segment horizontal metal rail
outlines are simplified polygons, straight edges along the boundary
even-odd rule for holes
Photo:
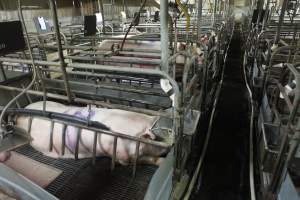
[[[102,102],[103,101],[90,100],[82,98],[79,98],[75,97],[73,101],[78,103],[85,104],[90,104],[109,108],[114,109],[118,109],[130,111],[140,113],[156,116],[161,116],[165,117],[172,118],[172,113],[168,113],[163,111],[155,111],[147,109],[139,108],[110,103]],[[67,96],[47,92],[46,95],[49,98],[67,101]],[[24,91],[22,90],[24,89],[15,87],[0,85],[0,89],[11,91],[15,91],[19,92]],[[31,90],[27,90],[26,94],[38,96],[43,97],[44,93],[39,91]]]

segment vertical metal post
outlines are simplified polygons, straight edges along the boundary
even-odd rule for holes
[[[113,22],[114,20],[115,6],[115,1],[113,0],[111,0],[111,10],[112,14],[111,12],[112,15],[111,18]]]
[[[213,15],[213,20],[212,21],[213,25],[212,23],[213,27],[215,26],[216,18],[216,14],[217,10],[218,0],[215,0],[214,2]]]
[[[53,121],[51,121],[50,130],[49,146],[49,151],[52,152],[53,148],[53,142],[54,128],[55,122]]]
[[[30,136],[32,126],[33,118],[31,115],[28,120],[27,134],[28,133]]]
[[[0,81],[6,81],[7,79],[7,75],[6,77],[5,71],[3,67],[2,62],[0,64],[0,73],[1,71],[0,77]]]
[[[82,1],[80,1],[80,8],[81,16],[83,17],[84,16],[84,12],[83,5]]]
[[[96,163],[97,148],[97,142],[98,134],[96,131],[94,134],[93,144],[92,155],[92,162],[94,166]]]
[[[58,47],[58,52],[60,63],[60,67],[62,72],[64,83],[65,88],[69,103],[70,102],[72,101],[71,92],[66,71],[66,64],[64,60],[62,45],[61,40],[60,32],[59,27],[57,14],[57,10],[56,5],[54,0],[49,0],[50,7],[52,12],[53,22],[56,34],[56,39]]]
[[[114,137],[113,150],[112,161],[111,166],[111,170],[114,170],[115,166],[115,163],[117,155],[117,142],[118,138],[116,136]]]
[[[201,27],[202,11],[202,0],[198,0],[198,5],[197,20],[197,38],[198,42],[200,41],[201,33]]]
[[[169,65],[168,61],[169,53],[169,45],[168,22],[168,0],[164,0],[160,2],[160,26],[161,38],[161,70],[167,72],[165,73],[169,73]]]
[[[296,152],[299,143],[297,138],[299,137],[300,119],[298,119],[298,122],[294,133],[292,139],[288,138],[291,131],[290,128],[287,128],[286,132],[283,136],[282,141],[282,143],[280,147],[279,153],[276,160],[274,169],[272,174],[273,174],[270,185],[270,191],[276,196],[277,196],[280,190],[280,188],[284,180],[286,173],[288,165],[290,161]],[[289,117],[289,121],[287,127],[292,127],[290,126],[294,123],[296,116],[297,111],[298,113],[300,102],[300,93],[296,91],[295,98],[295,99],[293,103],[293,109],[290,114]],[[300,83],[300,76],[296,77],[296,83]]]
[[[277,28],[277,32],[275,36],[274,44],[277,45],[280,39],[281,26],[282,26],[284,18],[285,12],[286,11],[289,0],[284,0],[283,3],[281,10],[280,17],[279,15],[279,20]]]
[[[270,11],[269,10],[270,0],[267,0],[265,12],[265,14],[263,18],[262,30],[264,30],[264,28],[266,24],[268,17]]]
[[[79,156],[78,157],[79,151],[80,141],[81,137],[81,133],[82,129],[81,128],[77,128],[76,141],[75,152],[74,156],[75,154],[75,160],[78,160]]]
[[[66,136],[67,126],[68,125],[64,124],[62,126],[62,136],[61,151],[61,155],[64,156],[65,154],[66,140]]]
[[[102,18],[102,27],[103,25],[102,31],[104,35],[105,33],[105,21],[104,14],[103,1],[102,0],[98,0],[98,4],[100,12],[101,12]]]
[[[135,154],[133,166],[133,177],[135,177],[137,169],[137,164],[139,156],[140,143],[141,142],[137,141],[136,146]]]
[[[259,24],[260,22],[262,17],[263,9],[264,0],[258,0],[257,5],[258,9],[258,13],[257,22],[256,23],[259,28]]]

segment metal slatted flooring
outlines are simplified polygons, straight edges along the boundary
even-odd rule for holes
[[[132,200],[136,199],[138,200],[143,199],[149,183],[157,167],[149,165],[139,165],[137,168],[136,177],[132,178],[132,166],[126,166],[116,165],[115,171],[111,172],[110,167],[111,159],[106,157],[97,158],[96,165],[91,165],[91,159],[81,159],[77,161],[73,159],[55,159],[44,156],[29,145],[27,145],[17,149],[16,151],[37,161],[61,170],[64,172],[51,183],[47,186],[46,190],[52,194],[63,200],[79,200],[83,199],[112,200]]]

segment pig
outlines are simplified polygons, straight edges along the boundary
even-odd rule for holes
[[[126,40],[123,47],[124,50],[129,49],[145,49],[155,51],[160,51],[161,49],[160,45],[160,41],[146,41],[136,40],[138,41],[130,40]],[[122,40],[115,39],[117,40],[105,40],[100,44],[98,49],[105,50],[114,50],[111,48],[119,47],[119,49],[122,43]]]
[[[50,101],[46,101],[46,111],[53,112],[62,113],[86,119],[99,122],[106,126],[111,131],[145,139],[155,140],[156,136],[152,133],[151,129],[158,117],[122,110],[116,109],[98,108],[94,107],[90,109],[86,107],[67,106],[62,104]],[[74,158],[75,148],[77,137],[77,128],[67,125],[65,142],[66,146],[64,156],[61,151],[62,139],[62,134],[63,126],[58,123],[54,123],[53,136],[53,151],[49,151],[50,128],[51,124],[50,121],[38,117],[34,117],[32,123],[30,134],[32,139],[31,146],[38,151],[42,152],[44,155],[55,158]],[[139,150],[139,160],[144,163],[159,164],[162,160],[161,155],[165,154],[167,149],[147,144],[141,143]],[[117,143],[116,159],[122,164],[127,164],[132,161],[135,157],[136,141],[118,138]],[[88,158],[92,157],[92,152],[94,137],[94,132],[82,128],[79,145],[78,158]],[[98,136],[96,150],[96,156],[113,156],[113,147],[114,137],[104,134],[99,134]],[[19,116],[16,121],[16,126],[22,129],[28,130],[29,117],[25,116]],[[42,110],[43,106],[43,102],[37,102],[27,106],[26,109]]]
[[[103,50],[105,51],[110,50],[116,53],[110,58],[113,59],[123,59],[121,58],[128,60],[134,59],[136,61],[141,59],[142,61],[149,60],[158,61],[159,63],[160,55],[158,54],[149,54],[146,56],[139,55],[138,57],[130,55],[124,55],[117,52],[119,50],[122,43],[122,40],[105,40],[100,44],[98,49],[102,51]],[[126,40],[125,44],[124,45],[124,50],[129,49],[144,49],[151,50],[159,52],[160,50],[160,42],[158,41],[140,41]],[[158,67],[158,65],[142,64],[133,64],[125,63],[119,62],[121,63],[115,62],[105,62],[104,64],[108,65],[112,65],[124,67],[129,67],[144,68],[148,68],[152,69]],[[101,62],[98,63],[101,64]]]
[[[135,41],[131,40],[127,40],[124,45],[124,50],[129,49],[145,49],[159,52],[161,49],[161,42],[159,41],[140,41],[142,40]],[[113,56],[110,58],[125,58],[129,59],[132,58],[127,55],[118,54],[117,50],[119,50],[122,42],[122,40],[104,40],[99,46],[98,50],[110,50],[117,53]],[[148,68],[152,69],[157,67],[156,65],[140,64],[134,64],[132,65],[124,63],[109,62],[105,62],[105,64],[111,65],[115,65],[125,67],[131,67],[129,66],[140,68]],[[159,61],[161,55],[157,54],[148,54],[147,56],[139,55],[138,57],[134,57],[137,61],[137,59],[150,60],[154,60]],[[183,56],[178,56],[176,59],[176,63],[180,65],[183,65],[185,60]],[[184,51],[186,47],[186,43],[178,43],[178,51]]]

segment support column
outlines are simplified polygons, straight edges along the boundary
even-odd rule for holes
[[[200,41],[201,33],[201,27],[202,11],[202,0],[198,0],[198,4],[197,19],[197,38],[198,42]]]
[[[169,55],[169,43],[168,24],[168,0],[162,0],[164,1],[160,1],[160,20],[161,44],[161,70],[167,72],[165,73],[169,73],[169,65],[168,61]]]

